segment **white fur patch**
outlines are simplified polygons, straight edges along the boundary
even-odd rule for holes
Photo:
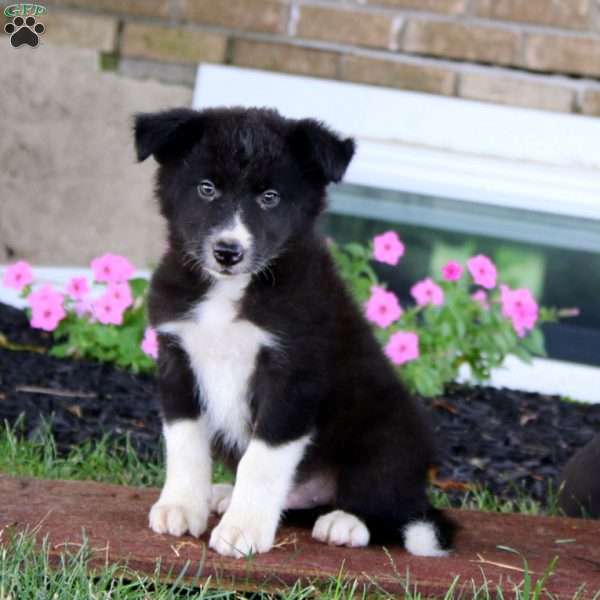
[[[244,224],[241,219],[240,213],[238,211],[235,215],[232,223],[227,228],[220,230],[215,234],[218,239],[236,241],[241,244],[242,247],[246,252],[252,245],[253,236]]]
[[[183,535],[187,531],[197,537],[205,531],[208,519],[212,469],[209,436],[205,417],[194,420],[187,419],[164,424],[163,431],[166,443],[166,480],[159,499],[152,508],[149,515],[149,527],[158,534],[168,533],[177,536]]]
[[[238,304],[250,280],[250,275],[240,275],[216,280],[205,297],[192,310],[186,320],[164,323],[158,327],[158,331],[178,336],[184,349],[187,353],[205,404],[211,437],[218,433],[222,435],[224,443],[243,452],[249,443],[251,431],[251,421],[250,408],[247,400],[249,380],[254,371],[257,354],[262,347],[276,345],[274,336],[246,320],[238,319]]]
[[[370,537],[369,531],[365,524],[355,515],[340,510],[336,510],[319,517],[316,521],[312,533],[312,537],[324,543],[335,545],[342,545],[352,547],[360,547],[368,545]]]
[[[403,532],[406,550],[412,554],[417,556],[438,557],[448,556],[448,552],[440,547],[439,542],[437,538],[435,526],[431,523],[426,521],[415,521],[405,526]]]
[[[293,480],[297,466],[301,460],[310,437],[305,436],[297,440],[277,446],[271,446],[263,441],[254,439],[250,443],[238,466],[235,484],[229,507],[218,525],[212,532],[209,545],[220,554],[239,558],[248,554],[266,552],[272,548],[278,523],[288,494],[293,484]]]
[[[211,512],[222,514],[226,511],[230,504],[233,490],[233,485],[229,484],[213,484],[212,489],[210,507]]]

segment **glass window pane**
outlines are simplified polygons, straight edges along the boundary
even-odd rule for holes
[[[498,265],[504,282],[513,287],[530,287],[542,305],[564,308],[578,307],[581,315],[556,325],[545,326],[549,355],[554,358],[600,366],[600,225],[598,221],[514,209],[394,191],[345,184],[333,188],[330,193],[330,209],[323,219],[324,232],[340,242],[367,241],[377,234],[390,229],[398,231],[408,250],[398,268],[377,264],[379,274],[405,303],[410,302],[409,288],[414,282],[432,273],[438,273],[444,262],[452,258],[464,263],[469,256],[480,252],[490,256]]]

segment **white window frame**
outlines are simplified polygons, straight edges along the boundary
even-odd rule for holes
[[[600,220],[600,119],[576,115],[554,113],[363,85],[224,66],[199,65],[193,101],[193,107],[226,106],[258,106],[275,107],[285,116],[296,118],[312,117],[322,120],[335,129],[357,139],[357,152],[344,180],[351,183],[550,213]]]

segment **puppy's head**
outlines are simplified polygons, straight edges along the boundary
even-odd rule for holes
[[[318,122],[310,119],[296,120],[285,119],[273,110],[235,108],[198,111],[182,109],[150,114],[138,114],[135,119],[135,140],[138,158],[141,162],[152,154],[159,164],[157,191],[162,213],[167,218],[172,246],[189,260],[216,276],[229,276],[260,271],[285,250],[287,245],[309,230],[325,204],[325,189],[328,183],[340,181],[354,153],[353,139],[342,139]]]

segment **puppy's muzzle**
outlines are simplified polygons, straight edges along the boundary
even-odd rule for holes
[[[218,240],[213,247],[213,256],[220,265],[224,267],[230,267],[241,262],[244,256],[244,250],[239,242],[234,241]]]

